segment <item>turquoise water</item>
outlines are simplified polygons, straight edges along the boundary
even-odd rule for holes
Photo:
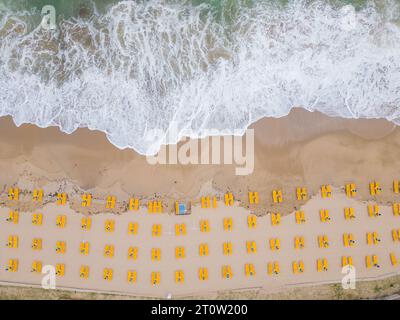
[[[346,118],[384,118],[400,125],[400,0],[154,0],[140,1],[88,0],[0,0],[0,109],[0,116],[11,115],[17,124],[32,123],[42,127],[55,126],[68,133],[82,127],[104,131],[112,143],[121,148],[132,148],[143,154],[154,154],[163,143],[174,143],[182,136],[200,137],[212,130],[241,134],[250,125],[262,117],[283,117],[294,107],[300,106],[308,110]],[[54,5],[57,17],[57,30],[49,31],[41,28],[41,8],[45,5]],[[174,126],[177,130],[165,140]]]

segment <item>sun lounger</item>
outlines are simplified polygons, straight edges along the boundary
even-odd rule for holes
[[[148,213],[162,213],[163,211],[162,201],[157,200],[159,201],[153,200],[155,201],[149,201],[147,206],[148,208]]]
[[[246,245],[247,253],[257,253],[257,249],[256,242],[254,241],[246,241]],[[278,239],[277,239],[278,241],[280,240]],[[280,246],[280,243],[279,244]]]
[[[43,190],[41,189],[34,189],[32,199],[33,202],[40,202],[40,204],[43,200]]]
[[[19,188],[15,187],[11,187],[10,189],[9,187],[8,196],[8,200],[13,201],[18,201],[19,199]]]
[[[160,261],[161,259],[161,249],[159,248],[152,248],[151,253],[151,260],[154,261]]]
[[[152,235],[153,237],[157,237],[161,236],[162,226],[163,225],[158,224],[154,224],[152,227]]]
[[[378,263],[378,259],[376,255],[367,255],[365,261],[366,261],[366,265],[367,269],[369,269],[373,266],[378,268],[380,267]]]
[[[43,215],[40,213],[33,213],[32,218],[32,224],[34,225],[41,226],[42,224],[43,219]]]
[[[6,245],[9,248],[17,249],[19,244],[19,239],[17,235],[11,235],[8,237],[8,241]]]
[[[184,272],[182,270],[179,270],[175,271],[175,283],[184,283]]]
[[[66,193],[58,193],[57,196],[57,205],[65,205],[67,200],[67,196]]]
[[[294,244],[296,251],[297,249],[301,249],[305,248],[305,241],[303,236],[296,236],[294,239]]]
[[[273,226],[275,226],[280,225],[281,219],[281,215],[278,211],[278,213],[271,213],[271,222]]]
[[[321,188],[321,194],[322,198],[330,198],[332,194],[331,187],[330,185],[322,185]]]
[[[199,256],[208,256],[209,252],[209,249],[208,244],[202,243],[199,246]]]
[[[133,235],[137,235],[138,229],[138,223],[134,222],[130,222],[128,226],[128,234]]]
[[[65,215],[58,215],[56,219],[56,226],[59,228],[65,228],[67,219]]]
[[[19,261],[18,259],[9,259],[8,262],[8,264],[6,268],[6,271],[11,272],[16,272],[18,271]]]
[[[380,241],[380,239],[377,233],[378,232],[367,232],[367,244],[370,245],[377,245]]]
[[[160,272],[152,272],[151,275],[151,284],[154,285],[158,285],[160,282]]]
[[[351,266],[353,266],[353,258],[350,256],[342,256],[342,267],[344,267],[348,265]]]
[[[352,207],[346,207],[345,209],[344,207],[344,212],[345,218],[346,220],[350,220],[355,219],[355,215],[354,208]]]
[[[175,235],[178,236],[182,235],[186,235],[186,224],[184,223],[180,224],[175,224]]]
[[[255,276],[256,274],[254,264],[248,263],[246,263],[245,266],[245,276],[247,277],[251,276]]]
[[[37,273],[41,274],[42,270],[42,262],[40,261],[33,261],[32,264],[31,268],[31,272]]]
[[[210,227],[209,220],[200,220],[200,231],[203,232],[208,232],[210,231]]]
[[[368,205],[368,213],[369,217],[377,217],[381,216],[380,209],[379,211],[379,206],[377,205]]]
[[[231,231],[233,227],[233,222],[231,217],[227,218],[224,218],[223,221],[223,229],[226,231]]]
[[[269,262],[267,265],[267,270],[269,275],[275,275],[279,274],[280,270],[279,263],[275,261],[273,262]]]
[[[344,233],[343,236],[343,243],[345,247],[351,247],[355,244],[354,235],[351,233]]]
[[[322,258],[324,259],[317,259],[317,271],[319,272],[328,271],[328,264],[326,258]]]
[[[115,207],[116,201],[116,197],[114,196],[107,196],[106,205],[106,209],[114,209]]]
[[[224,265],[222,268],[222,275],[223,279],[231,279],[233,275],[232,273],[231,266],[227,265]]]
[[[329,214],[329,210],[325,209],[321,209],[319,212],[320,214],[320,218],[321,222],[329,222],[331,219]]]
[[[7,222],[11,222],[15,224],[18,224],[19,220],[19,212],[17,211],[10,211],[9,214],[8,218],[6,220]]]
[[[247,219],[248,228],[252,229],[256,228],[257,222],[257,217],[254,215],[249,215],[248,214]]]
[[[136,283],[137,281],[137,271],[133,270],[129,270],[127,273],[127,282],[130,283]]]
[[[106,244],[104,248],[104,252],[103,256],[105,257],[112,258],[114,255],[114,245]]]
[[[232,192],[231,192],[224,194],[225,205],[228,206],[233,206],[234,204],[234,198]]]
[[[81,228],[84,230],[90,230],[91,226],[91,218],[89,217],[83,217],[81,220]]]
[[[198,273],[199,280],[203,281],[208,280],[208,269],[206,268],[199,268]]]
[[[276,203],[281,203],[283,200],[282,191],[280,190],[273,190],[272,193],[273,202]]]
[[[83,194],[82,197],[81,206],[84,207],[89,207],[91,206],[92,196],[91,194]]]
[[[59,263],[57,263],[56,266],[56,275],[60,277],[63,277],[65,275],[65,271],[66,267],[65,264]]]
[[[41,250],[42,248],[42,239],[40,238],[34,238],[32,241],[31,249],[32,248],[34,250]]]
[[[400,241],[400,229],[393,229],[392,232],[392,236],[393,242],[397,242]]]
[[[137,198],[130,198],[129,203],[129,210],[131,211],[135,211],[139,210],[139,199]]]
[[[80,253],[86,256],[90,253],[89,252],[90,243],[86,241],[84,241],[80,243]]]
[[[177,259],[181,259],[185,258],[185,248],[183,246],[179,246],[175,248],[175,258]]]
[[[112,281],[113,277],[113,269],[109,268],[104,268],[103,271],[103,279],[108,281]]]
[[[297,186],[296,191],[297,200],[302,201],[307,200],[308,196],[307,188],[303,187],[298,187]]]
[[[379,195],[381,192],[382,191],[380,186],[379,182],[373,181],[374,182],[370,182],[369,186],[370,192],[371,195],[376,196],[374,195]]]
[[[301,224],[306,222],[305,215],[304,211],[296,211],[295,214],[295,219],[297,224]]]
[[[326,235],[321,235],[323,236],[318,236],[318,240],[319,248],[327,248],[329,247],[329,243],[328,238]]]
[[[357,191],[355,183],[348,183],[345,185],[346,195],[347,197],[351,198],[356,196]]]
[[[259,196],[258,192],[249,192],[248,194],[249,200],[249,204],[259,204]]]
[[[280,249],[280,239],[278,238],[272,238],[269,240],[270,246],[271,251],[276,251],[274,250],[279,251]]]
[[[138,248],[136,247],[129,247],[128,250],[128,259],[135,260],[137,259],[138,253]]]
[[[295,274],[303,273],[304,271],[304,263],[301,259],[300,261],[293,261],[292,266],[294,275]]]
[[[66,242],[64,241],[57,241],[56,244],[56,252],[61,254],[65,254],[66,250]]]
[[[224,242],[223,245],[223,254],[226,255],[231,255],[232,253],[232,243],[230,242]]]
[[[105,223],[105,232],[114,232],[115,228],[115,220],[106,220]]]
[[[201,198],[201,208],[210,208],[211,206],[211,201],[209,196],[204,196],[202,197]],[[212,199],[212,206],[213,208],[217,208],[217,198],[214,196]]]
[[[396,266],[398,263],[398,261],[394,253],[390,253],[390,259],[392,266]]]
[[[400,185],[398,180],[394,180],[393,183],[393,192],[397,194],[400,192]]]
[[[400,203],[393,203],[393,215],[395,216],[399,216],[400,214]]]
[[[85,279],[87,279],[89,276],[89,266],[85,265],[82,265],[80,268],[80,278]]]

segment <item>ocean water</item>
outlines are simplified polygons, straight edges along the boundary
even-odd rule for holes
[[[16,124],[32,123],[41,127],[56,126],[68,134],[81,126],[105,132],[110,142],[120,148],[131,148],[142,154],[154,154],[162,144],[177,142],[182,136],[199,137],[207,135],[212,130],[241,134],[252,123],[263,117],[283,117],[295,106],[345,118],[384,118],[400,125],[400,0],[355,1],[343,0],[158,0],[138,1],[96,0],[0,0],[0,116],[11,115]],[[41,7],[52,4],[56,10],[57,30],[46,30],[41,27]]]

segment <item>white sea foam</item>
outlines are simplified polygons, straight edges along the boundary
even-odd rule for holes
[[[400,12],[398,1],[386,1],[386,10],[378,9],[371,3],[356,13],[352,7],[335,8],[320,0],[308,5],[304,0],[296,0],[284,8],[261,1],[252,7],[242,8],[234,22],[217,21],[206,6],[193,6],[156,0],[142,3],[123,1],[110,8],[108,12],[88,20],[72,19],[62,22],[57,32],[53,33],[37,28],[31,31],[23,15],[4,14],[0,22],[0,116],[11,115],[17,124],[32,123],[41,127],[56,126],[68,133],[82,127],[104,131],[112,143],[120,148],[132,148],[142,154],[154,154],[163,143],[174,143],[184,135],[195,137],[204,136],[210,128],[240,133],[262,116],[281,117],[287,115],[292,107],[299,106],[309,110],[317,110],[328,115],[350,118],[385,118],[400,125]],[[155,127],[166,134],[172,122],[180,128],[177,135],[167,142],[164,135],[155,137],[150,134]]]

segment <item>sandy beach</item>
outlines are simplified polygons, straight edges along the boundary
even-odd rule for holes
[[[352,255],[359,280],[374,280],[397,275],[400,270],[391,264],[389,254],[393,253],[400,257],[397,245],[391,238],[391,229],[400,228],[399,219],[392,214],[392,204],[398,201],[398,195],[393,192],[393,180],[397,179],[399,129],[389,122],[378,120],[345,120],[297,109],[286,117],[278,119],[264,119],[255,124],[255,172],[248,176],[235,176],[233,165],[149,165],[144,157],[129,150],[118,150],[109,143],[102,133],[81,129],[69,136],[53,128],[41,129],[27,124],[17,129],[9,118],[0,120],[1,215],[2,236],[0,243],[5,244],[9,235],[19,235],[19,249],[1,248],[1,284],[24,284],[35,286],[40,284],[41,275],[30,272],[32,260],[39,260],[46,264],[64,263],[67,271],[64,276],[56,279],[59,289],[67,289],[163,298],[169,294],[178,297],[213,294],[226,291],[256,289],[266,293],[286,292],[294,287],[341,283],[341,256]],[[222,199],[225,192],[232,192],[236,201],[234,207],[228,207],[220,201],[217,209],[202,209],[199,205],[201,196],[214,195]],[[184,201],[190,200],[194,204],[191,216],[177,216],[173,215],[175,200]],[[162,200],[164,214],[147,214],[147,202],[155,199]],[[366,243],[366,233],[376,231],[382,239],[379,245],[371,246]],[[8,201],[7,192],[12,185],[22,189],[19,201]],[[308,187],[309,201],[297,201],[295,189],[300,186]],[[365,268],[366,255],[378,255],[380,268]],[[383,192],[378,196],[371,196],[368,187],[370,181],[379,181]],[[351,248],[343,247],[343,233],[353,233],[357,244]],[[357,185],[357,195],[350,199],[345,196],[344,185],[351,182]],[[87,233],[80,226],[82,216],[93,216],[93,228]],[[19,271],[14,273],[5,271],[7,260],[19,258]],[[375,218],[368,217],[367,204],[378,204],[382,216]],[[44,190],[43,204],[32,203],[32,192],[35,188]],[[267,275],[267,264],[279,260],[280,275]],[[136,212],[128,211],[128,200],[133,196],[140,200],[141,208]],[[6,221],[10,210],[19,210],[20,221],[16,226]],[[320,223],[319,209],[328,209],[333,217],[330,223]],[[94,201],[89,208],[80,206],[82,193],[91,193]],[[139,250],[138,261],[127,260],[128,246],[137,246]],[[333,195],[328,199],[322,199],[320,189],[323,184],[332,185]],[[91,243],[90,255],[82,256],[79,252],[79,244],[83,240]],[[248,191],[257,191],[260,196],[260,204],[249,206]],[[351,221],[345,220],[343,211],[345,207],[354,207],[357,219]],[[184,236],[175,236],[174,224],[186,223],[188,233]],[[116,249],[114,258],[102,257],[105,244],[113,244]],[[44,245],[40,252],[32,252],[31,241],[37,237],[42,238]],[[326,258],[330,267],[327,272],[317,272],[317,259]],[[68,203],[64,206],[56,206],[56,193],[68,193]],[[306,215],[306,223],[302,225],[295,224],[295,210],[303,210]],[[209,281],[199,281],[197,269],[203,266],[209,269]],[[300,260],[304,261],[305,273],[293,274],[292,263]],[[273,204],[272,192],[275,188],[283,191],[283,203]],[[32,213],[43,213],[44,221],[42,226],[32,226]],[[115,232],[104,234],[104,222],[109,219],[115,220]],[[198,253],[200,243],[208,243],[210,250],[209,257],[200,257]],[[329,248],[319,248],[317,239],[322,233],[330,239]],[[296,236],[305,236],[305,249],[296,250],[293,243]],[[105,201],[108,195],[116,196],[117,203],[114,209],[105,209]],[[271,212],[279,212],[283,215],[280,226],[271,225]],[[269,243],[271,238],[279,238],[283,247],[278,251],[271,251]],[[64,229],[55,227],[56,215],[66,215],[67,223]],[[185,246],[186,257],[177,261],[173,249],[178,246]],[[232,279],[222,279],[221,267],[231,265],[233,275]],[[151,237],[151,229],[153,224],[162,224],[162,237]],[[62,240],[68,244],[64,255],[55,252],[55,243]],[[79,278],[79,268],[83,265],[91,267],[89,279]],[[235,224],[232,231],[223,231],[223,220],[230,216]],[[139,233],[134,236],[128,234],[128,222],[139,223]],[[163,254],[160,261],[151,261],[151,248],[159,248]],[[113,281],[102,280],[103,268],[114,269]],[[257,254],[246,253],[246,241],[254,241],[257,245]],[[152,271],[161,273],[160,285],[151,285],[150,277]],[[257,216],[257,228],[249,229],[247,218],[251,213]],[[210,232],[204,233],[199,230],[200,219],[210,222]],[[178,269],[184,272],[185,283],[175,283],[174,274]],[[224,242],[232,242],[233,254],[228,256],[223,254]],[[137,272],[137,283],[126,282],[129,269]],[[245,264],[252,264],[255,269],[255,276],[245,276]]]

